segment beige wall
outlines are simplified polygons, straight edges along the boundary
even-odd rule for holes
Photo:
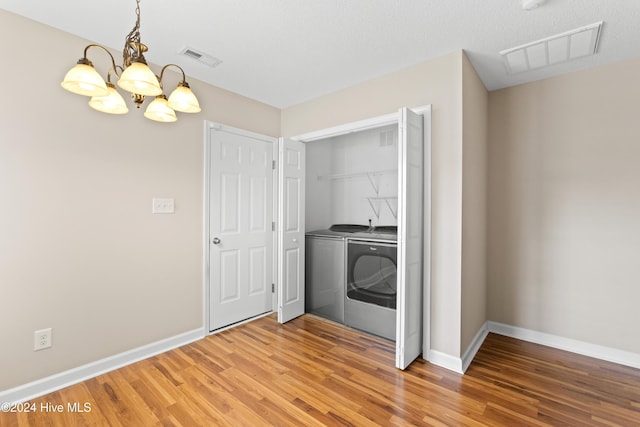
[[[461,290],[461,346],[460,350],[463,354],[469,347],[474,337],[487,321],[486,304],[486,266],[487,258],[486,254],[487,202],[487,159],[488,137],[488,93],[465,54],[463,58],[463,113],[462,130],[463,134],[462,175],[462,267]]]
[[[640,341],[638,337],[640,289],[639,283],[640,223],[640,111],[637,104],[640,97],[640,59],[636,59],[490,93],[489,206],[489,260],[488,315],[491,320],[628,351],[640,354]]]
[[[435,60],[429,61],[319,98],[284,110],[282,114],[282,131],[284,136],[291,136],[393,112],[404,106],[413,107],[432,104],[432,263],[431,344],[433,349],[455,357],[460,357],[460,283],[461,279],[462,121],[462,52],[456,52]]]
[[[0,108],[0,362],[0,391],[168,337],[203,327],[202,243],[203,183],[203,120],[208,119],[273,136],[280,135],[280,110],[196,81],[189,81],[204,110],[196,115],[180,114],[177,124],[159,124],[143,118],[141,109],[124,116],[108,116],[88,108],[87,99],[64,91],[59,85],[66,71],[73,66],[89,42],[0,10],[0,55],[3,59],[0,75],[3,84]],[[33,330],[53,327],[53,349],[33,352]],[[151,215],[152,197],[175,197],[176,213],[172,215]],[[89,51],[98,69],[106,72],[103,51]],[[168,87],[178,82],[169,77]]]

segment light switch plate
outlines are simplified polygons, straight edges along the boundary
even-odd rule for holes
[[[174,198],[152,198],[152,213],[156,214],[157,213],[174,213]]]

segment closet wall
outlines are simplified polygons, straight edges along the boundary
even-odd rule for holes
[[[362,131],[306,143],[307,172],[306,191],[306,231],[328,228],[333,223],[367,224],[370,219],[373,225],[397,225],[397,163],[398,159],[397,146],[398,133],[396,124],[383,127]]]

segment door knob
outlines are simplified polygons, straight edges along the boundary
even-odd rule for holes
[[[220,244],[221,242],[221,241],[218,237],[214,237],[216,238],[213,238],[212,243],[216,245]]]

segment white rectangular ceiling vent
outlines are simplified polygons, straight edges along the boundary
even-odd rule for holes
[[[186,47],[178,53],[182,55],[197,61],[206,65],[213,68],[217,66],[222,63],[222,60],[189,47]]]
[[[501,51],[500,54],[504,59],[508,72],[512,74],[519,73],[552,65],[587,56],[594,55],[597,51],[603,20],[593,24],[516,47]]]

